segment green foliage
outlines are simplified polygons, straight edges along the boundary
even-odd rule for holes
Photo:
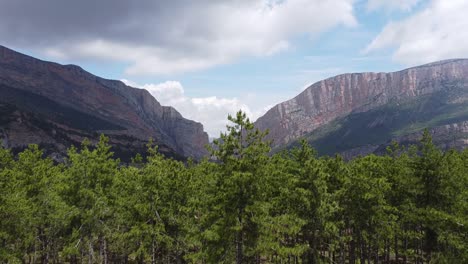
[[[448,87],[436,93],[426,95],[413,99],[397,103],[391,102],[380,107],[364,112],[351,113],[345,117],[339,118],[305,135],[304,138],[322,155],[330,155],[337,152],[341,152],[368,145],[383,146],[393,138],[398,137],[402,137],[413,133],[420,132],[429,127],[436,127],[461,122],[468,119],[468,103],[464,103],[454,104],[452,99],[467,92],[448,86]],[[450,134],[445,138],[440,134],[437,139],[441,142],[452,142],[454,138],[466,138],[467,134],[461,132],[457,135]],[[299,146],[301,142],[297,141],[292,143],[286,147]]]
[[[65,164],[56,164],[34,144],[16,156],[0,146],[0,262],[7,263],[207,263],[468,263],[468,150],[442,152],[433,143],[430,135],[426,130],[419,145],[405,148],[393,143],[382,156],[371,155],[346,161],[340,156],[319,158],[313,148],[304,140],[297,148],[270,155],[269,143],[264,140],[266,133],[256,129],[243,112],[229,117],[230,125],[210,149],[212,158],[196,162],[190,160],[185,163],[165,158],[150,141],[145,160],[138,154],[128,166],[113,158],[107,138],[103,136],[94,144],[86,140],[79,149],[70,148]]]

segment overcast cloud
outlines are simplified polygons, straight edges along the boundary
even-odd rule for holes
[[[9,43],[19,47],[33,48],[49,56],[63,59],[84,58],[125,62],[130,65],[126,70],[127,75],[147,75],[180,73],[205,69],[218,65],[232,62],[244,56],[267,56],[291,48],[290,38],[300,34],[308,34],[312,37],[332,27],[339,25],[354,26],[356,21],[353,15],[353,0],[289,0],[285,1],[269,0],[200,0],[196,1],[184,0],[159,1],[149,0],[130,1],[126,0],[82,0],[78,1],[46,0],[37,1],[23,0],[0,0],[0,36]]]
[[[395,49],[393,55],[393,59],[399,62],[409,65],[416,65],[435,61],[445,59],[461,57],[465,58],[468,57],[468,1],[464,0],[432,0],[426,8],[400,21],[388,23],[382,31],[369,45],[364,52],[368,53],[389,48]]]
[[[392,52],[394,62],[412,65],[450,58],[468,56],[468,1],[464,0],[199,0],[137,0],[82,0],[76,1],[54,0],[0,0],[0,44],[27,51],[46,59],[70,62],[88,60],[99,65],[118,65],[118,77],[137,81],[132,86],[142,87],[150,91],[161,104],[174,106],[186,117],[203,123],[210,135],[216,136],[225,125],[227,114],[242,109],[255,119],[267,110],[264,106],[277,103],[278,99],[266,94],[255,95],[255,84],[243,88],[238,95],[221,96],[221,92],[214,89],[212,96],[196,98],[187,96],[180,80],[157,83],[165,79],[171,80],[176,75],[204,70],[254,57],[263,57],[294,50],[298,37],[303,41],[305,35],[310,42],[312,55],[315,43],[321,44],[320,33],[338,31],[338,35],[328,35],[328,39],[338,39],[339,47],[332,51],[333,43],[325,43],[322,47],[329,45],[329,54],[338,57],[348,53],[342,60],[349,60],[357,55],[351,45],[354,40],[342,36],[344,28],[352,28],[357,33],[369,30],[367,26],[373,23],[372,17],[387,13],[390,20],[366,47],[367,42],[360,45],[367,57]],[[300,76],[307,75],[308,81],[312,81],[317,74],[329,76],[344,72],[337,58],[336,65],[326,65],[322,63],[309,63]],[[360,11],[367,15],[355,14],[354,6],[361,6]],[[283,87],[292,90],[291,98],[299,87]],[[284,76],[271,76],[271,81]],[[356,15],[363,19],[358,23]],[[218,89],[224,89],[221,81]]]
[[[184,117],[198,121],[202,123],[206,132],[212,137],[218,137],[220,132],[224,130],[228,122],[227,118],[228,114],[233,114],[240,110],[244,111],[248,116],[253,121],[274,105],[262,106],[263,104],[254,104],[254,109],[248,106],[254,99],[258,103],[258,99],[251,95],[244,96],[242,99],[238,98],[224,98],[215,96],[195,98],[188,97],[181,83],[177,81],[168,81],[157,84],[147,84],[141,85],[128,80],[121,80],[129,86],[146,89],[163,105],[175,107]]]

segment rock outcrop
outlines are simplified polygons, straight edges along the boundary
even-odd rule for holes
[[[432,136],[434,144],[438,145],[438,147],[444,150],[455,149],[461,150],[468,147],[468,121],[464,121],[459,123],[452,123],[445,125],[433,127],[428,129],[430,135]],[[363,156],[374,153],[375,154],[383,154],[387,152],[386,148],[390,146],[393,142],[388,141],[378,145],[377,144],[371,145],[365,145],[339,152],[345,159],[349,160],[357,156]],[[423,131],[419,131],[402,136],[392,138],[392,141],[397,142],[401,145],[405,146],[412,144],[417,144],[421,139],[423,135]]]
[[[288,101],[278,104],[257,120],[255,125],[262,130],[269,129],[269,138],[272,139],[275,147],[283,146],[308,135],[318,129],[334,121],[352,114],[363,113],[390,104],[398,104],[446,90],[455,89],[463,92],[459,94],[451,93],[451,97],[447,99],[446,104],[460,104],[468,101],[468,60],[464,59],[442,61],[391,73],[362,73],[344,74],[315,83],[309,87],[296,97]],[[372,149],[372,146],[365,149]]]
[[[201,124],[184,118],[174,108],[162,105],[146,90],[129,87],[120,81],[104,79],[91,74],[76,65],[63,65],[39,60],[0,46],[0,140],[9,147],[20,148],[30,143],[43,144],[51,153],[62,154],[68,146],[79,144],[85,137],[95,141],[100,133],[110,136],[110,141],[115,147],[116,152],[120,151],[126,155],[131,155],[145,150],[145,144],[151,137],[160,146],[160,150],[167,155],[177,157],[189,157],[200,158],[206,154],[205,145],[209,143],[208,138]]]

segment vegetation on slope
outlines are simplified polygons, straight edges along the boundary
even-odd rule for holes
[[[461,89],[453,88],[431,94],[418,97],[414,99],[402,102],[392,102],[379,108],[364,112],[353,113],[345,117],[336,120],[322,127],[303,137],[306,140],[317,150],[320,155],[330,155],[352,149],[368,145],[380,145],[388,143],[395,138],[422,131],[426,128],[430,128],[434,127],[468,120],[468,102],[452,103],[459,98],[463,98],[466,93]],[[300,146],[300,140],[291,143],[286,148],[296,147]]]
[[[357,263],[408,263],[468,263],[468,150],[443,152],[435,147],[427,132],[419,145],[407,149],[394,144],[384,156],[371,155],[346,162],[338,156],[318,158],[315,152],[305,141],[297,148],[270,156],[268,142],[263,141],[265,133],[256,130],[243,113],[229,118],[233,124],[210,151],[217,162],[184,163],[163,157],[154,146],[148,146],[148,158],[135,157],[132,164],[125,166],[115,159],[104,136],[95,148],[85,141],[80,149],[70,148],[65,164],[55,164],[33,145],[15,157],[7,149],[0,149],[0,262],[11,263],[150,263]]]

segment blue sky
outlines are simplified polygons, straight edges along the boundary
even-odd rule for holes
[[[12,14],[9,22],[0,11],[0,24],[9,25],[9,31],[0,25],[0,35],[4,35],[5,45],[40,58],[67,64],[77,64],[94,74],[107,78],[122,80],[132,86],[148,89],[158,101],[166,105],[172,105],[187,117],[203,123],[210,136],[215,136],[225,127],[227,114],[243,108],[254,120],[275,104],[293,97],[314,82],[343,73],[372,71],[387,72],[437,60],[468,56],[468,33],[464,33],[468,25],[465,15],[468,10],[468,1],[458,0],[256,0],[219,1],[216,5],[211,1],[159,1],[155,6],[149,0],[144,9],[134,5],[128,6],[127,1],[114,1],[113,14],[121,19],[106,17],[103,13],[75,15],[72,8],[100,8],[93,5],[93,1],[83,1],[75,7],[57,7],[57,0],[46,0],[42,3],[54,13],[36,16],[14,15],[15,10],[28,3],[22,0],[8,2],[0,0],[0,4]],[[25,35],[33,35],[42,30],[37,41],[29,41]],[[18,24],[18,16],[24,16],[25,24]],[[56,23],[67,16],[68,24]],[[55,17],[57,13],[66,13],[61,17]]]
[[[255,56],[240,58],[234,62],[195,72],[185,72],[167,75],[151,76],[139,76],[135,77],[126,75],[125,70],[128,64],[91,63],[85,60],[80,63],[85,68],[98,75],[116,79],[131,79],[139,84],[152,83],[160,83],[170,80],[176,80],[182,83],[187,95],[193,97],[203,97],[216,95],[223,97],[241,97],[247,93],[260,93],[270,96],[266,93],[276,93],[281,100],[294,96],[305,86],[321,79],[348,72],[375,71],[392,71],[400,69],[406,65],[391,60],[391,51],[383,51],[372,54],[361,54],[364,49],[382,29],[388,21],[410,15],[413,12],[401,11],[378,10],[373,12],[367,10],[366,1],[360,1],[354,5],[354,13],[359,24],[351,28],[340,25],[328,30],[313,38],[306,34],[294,38],[291,42],[294,46],[286,51],[269,56]],[[76,63],[76,61],[62,61],[66,63]]]

